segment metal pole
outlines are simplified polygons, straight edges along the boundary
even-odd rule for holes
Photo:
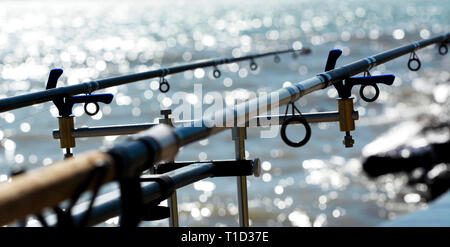
[[[169,221],[169,226],[172,227],[179,227],[178,207],[177,204],[177,194],[175,189],[174,191],[171,195],[167,200],[170,212]],[[171,114],[171,110],[167,110],[161,110],[161,114],[164,115],[164,118],[159,120],[160,123],[164,123],[168,125],[173,126],[172,121],[169,116]],[[169,162],[173,162],[174,160],[173,159]]]
[[[239,223],[241,227],[249,227],[249,217],[248,202],[247,183],[246,176],[238,176],[237,179],[238,209],[239,207]],[[232,136],[235,143],[235,156],[236,160],[245,160],[245,151],[246,127],[236,127],[232,129]]]
[[[112,125],[110,126],[84,127],[72,130],[71,136],[75,138],[90,137],[99,137],[113,135],[126,135],[135,134],[148,129],[157,125],[156,123],[144,123],[142,124]],[[281,125],[284,119],[284,115],[273,115],[269,116],[258,116],[253,118],[245,124],[245,127],[261,127],[275,125]],[[335,122],[339,121],[339,112],[335,111],[330,112],[310,113],[302,114],[308,123],[331,122]],[[194,120],[185,120],[173,122],[174,126],[185,123],[194,122]],[[55,129],[52,133],[54,139],[60,139],[60,131]],[[352,115],[353,120],[359,120],[358,112],[354,111]],[[289,119],[292,115],[288,114],[285,119]],[[300,122],[292,122],[293,124],[297,123],[300,124]]]

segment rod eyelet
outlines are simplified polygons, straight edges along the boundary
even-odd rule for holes
[[[274,56],[274,61],[275,63],[279,63],[281,60],[279,56],[277,55]]]
[[[374,102],[379,96],[380,92],[378,86],[375,84],[371,85],[361,85],[359,92],[360,96],[364,101],[369,102]],[[366,97],[364,93],[364,89],[368,86],[370,86],[374,88],[375,90],[375,95],[371,98]]]
[[[213,71],[213,77],[217,79],[218,77],[219,79],[221,75],[221,71],[219,69],[215,68]]]
[[[89,102],[84,104],[84,110],[87,115],[92,116],[96,115],[99,112],[100,108],[97,102]],[[90,104],[94,104],[95,106],[95,110],[92,112],[89,111],[87,107]]]
[[[412,52],[408,61],[408,68],[412,71],[418,71],[421,67],[421,63],[419,59],[415,53],[414,51],[413,54]],[[413,64],[414,62],[418,64],[417,65],[416,67],[413,67]]]
[[[252,58],[250,65],[250,69],[253,71],[257,70],[258,66],[254,60]]]
[[[438,49],[439,54],[442,55],[446,55],[448,52],[448,48],[446,44],[444,43],[440,44],[440,45]]]
[[[305,118],[303,118],[297,115],[295,115],[290,118],[284,121],[281,127],[281,131],[280,132],[282,140],[288,145],[292,147],[300,147],[306,144],[309,140],[311,136],[311,129]],[[306,131],[305,136],[302,140],[298,142],[294,142],[288,139],[287,135],[286,134],[286,129],[288,125],[293,123],[294,122],[300,122],[304,127]]]
[[[165,93],[166,93],[170,90],[170,86],[168,82],[165,78],[161,78],[160,81],[159,88],[160,92]]]

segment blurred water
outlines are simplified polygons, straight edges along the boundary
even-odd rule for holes
[[[215,92],[227,95],[238,92],[279,89],[286,81],[297,82],[322,72],[329,49],[340,48],[344,53],[337,66],[416,40],[449,31],[450,1],[330,1],[276,1],[264,3],[260,1],[179,1],[149,2],[137,1],[84,1],[64,2],[0,1],[0,98],[46,89],[45,84],[50,68],[64,68],[64,73],[59,85],[70,85],[94,79],[144,71],[205,58],[235,56],[301,45],[312,48],[313,54],[294,59],[287,55],[281,56],[281,63],[275,64],[272,57],[257,60],[259,68],[256,72],[250,71],[246,62],[222,67],[222,78],[214,79],[209,69],[183,73],[167,77],[172,90],[163,96],[151,80],[104,90],[115,94],[115,99],[110,106],[102,107],[102,114],[92,118],[84,114],[81,106],[74,108],[76,127],[149,122],[158,117],[164,99],[179,91],[193,93],[193,83],[202,83],[204,96]],[[382,87],[380,100],[369,105],[357,99],[355,105],[361,118],[353,135],[356,143],[353,149],[345,149],[336,123],[312,125],[313,135],[309,144],[297,150],[286,146],[280,138],[259,139],[260,129],[249,129],[246,144],[248,158],[261,158],[264,170],[262,178],[249,178],[250,217],[253,226],[372,226],[423,206],[423,200],[406,203],[402,196],[403,176],[386,176],[376,181],[370,181],[360,172],[361,149],[399,121],[414,120],[422,113],[441,113],[447,103],[449,73],[449,56],[443,57],[432,47],[418,52],[423,68],[415,73],[407,71],[405,57],[373,69],[372,74],[394,73],[397,77],[393,88]],[[31,169],[63,159],[58,142],[51,137],[51,131],[57,128],[56,109],[50,102],[0,114],[0,182],[7,180],[11,167],[22,166]],[[178,190],[181,225],[198,226],[236,226],[237,212],[235,178],[214,178]],[[235,156],[230,130],[182,149],[176,160],[215,159],[229,159]],[[300,100],[303,112],[336,110],[335,90],[327,89]],[[126,137],[78,138],[75,154],[113,144]],[[168,225],[166,220],[142,225]],[[434,84],[442,85],[437,93]]]

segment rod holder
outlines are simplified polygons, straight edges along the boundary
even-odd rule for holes
[[[138,132],[146,130],[157,125],[159,123],[142,123],[140,124],[112,125],[108,126],[87,127],[77,128],[72,130],[71,134],[74,138],[95,137],[99,137],[117,135],[126,135],[137,134]],[[264,127],[278,125],[282,125],[285,115],[263,115],[254,117],[247,122],[244,127]],[[339,111],[329,111],[331,112],[326,112],[304,113],[303,115],[308,123],[335,122],[339,121]],[[177,126],[183,124],[190,122],[193,124],[194,120],[190,120],[174,121],[171,119],[173,125]],[[54,139],[60,139],[60,131],[56,128],[52,133]],[[359,118],[357,110],[352,112],[352,120],[358,120]],[[293,115],[288,114],[286,119],[290,119]],[[293,121],[292,124],[299,124],[299,122]],[[166,119],[160,119],[161,122]]]
[[[59,114],[58,121],[60,133],[60,144],[61,148],[65,148],[66,151],[63,158],[68,158],[73,156],[71,148],[75,147],[75,137],[71,135],[74,128],[74,118],[72,114],[72,109],[74,105],[80,103],[84,103],[84,109],[86,114],[93,116],[97,114],[100,109],[98,104],[99,102],[107,104],[111,103],[113,96],[112,94],[101,94],[91,95],[89,91],[89,95],[81,96],[65,96],[53,98],[53,104],[57,107]],[[49,74],[48,80],[46,86],[46,90],[56,89],[57,84],[60,77],[63,73],[63,69],[52,69]],[[92,104],[95,106],[95,110],[91,113],[88,109],[88,104]]]
[[[360,86],[359,94],[362,99],[367,102],[373,102],[378,98],[380,91],[377,84],[381,84],[392,85],[396,76],[392,75],[393,74],[387,75],[371,76],[369,70],[374,66],[370,66],[377,59],[371,57],[364,61],[369,62],[369,67],[364,73],[364,77],[349,77],[345,78],[345,84],[343,80],[337,81],[333,84],[337,91],[339,96],[337,99],[338,103],[339,121],[340,131],[346,132],[343,143],[346,148],[353,147],[354,141],[349,132],[355,130],[355,124],[353,116],[354,113],[353,108],[353,101],[354,97],[351,96],[352,87],[358,85]],[[343,50],[335,49],[329,52],[325,68],[325,72],[329,71],[334,69],[338,58],[341,56]],[[375,90],[375,94],[371,99],[364,94],[364,88],[371,85]],[[329,75],[326,73],[318,75],[324,79],[328,80]]]
[[[337,99],[338,103],[339,121],[340,132],[341,131],[351,131],[355,130],[355,122],[352,116],[353,114],[353,97],[346,99],[339,98]]]
[[[173,190],[173,191],[167,199],[168,201],[169,206],[167,207],[169,215],[169,216],[165,218],[169,218],[169,226],[172,227],[179,227],[178,207],[176,190]],[[165,116],[164,117],[159,119],[159,123],[167,124],[168,125],[173,126],[173,122],[170,116],[172,113],[171,109],[160,110],[161,115]],[[161,207],[161,211],[162,209],[166,207]]]
[[[170,116],[172,113],[171,109],[167,109],[165,110],[161,110],[160,112],[162,116],[163,114],[164,118],[160,119],[159,118],[159,123],[163,123],[168,125],[173,126],[173,123],[171,118],[170,117]]]
[[[70,149],[76,146],[75,138],[72,136],[72,132],[74,129],[74,118],[73,116],[70,116],[66,117],[58,117],[58,122],[60,133],[60,147],[66,149],[65,158],[71,157],[73,155],[70,151]]]
[[[261,172],[261,163],[259,158],[255,158],[257,159],[249,160],[245,159],[241,160],[221,160],[199,161],[181,161],[165,163],[162,163],[155,165],[155,174],[162,174],[170,172],[181,168],[186,167],[197,164],[206,164],[210,163],[214,164],[213,175],[212,173],[211,177],[221,177],[244,176],[250,176],[252,175],[256,177],[260,176]]]
[[[346,132],[343,142],[346,148],[353,147],[354,141],[351,135],[350,136],[350,131],[356,130],[355,129],[355,121],[353,117],[353,97],[352,97],[344,99],[340,98],[337,99],[338,104],[339,120],[339,125],[340,131],[345,132]]]

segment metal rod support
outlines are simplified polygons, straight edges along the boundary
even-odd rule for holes
[[[249,227],[249,217],[248,202],[247,183],[246,176],[240,176],[236,178],[237,180],[237,193],[238,197],[239,219],[239,225],[242,227]],[[246,127],[236,127],[232,129],[232,138],[235,143],[235,156],[236,160],[245,160],[245,151]]]
[[[71,136],[75,138],[92,137],[97,137],[117,135],[128,135],[135,134],[148,129],[157,125],[156,123],[145,123],[141,124],[117,125],[108,126],[88,127],[79,128],[72,130]],[[260,116],[253,118],[244,125],[247,127],[264,127],[274,125],[281,125],[283,121],[284,115],[274,115],[270,116]],[[309,123],[330,122],[339,122],[339,113],[335,110],[330,112],[312,113],[304,113],[303,115]],[[186,120],[182,121],[177,121],[173,122],[174,127],[187,123],[193,123],[194,120]],[[60,139],[60,130],[53,130],[53,139]],[[354,111],[352,115],[353,120],[359,120],[358,112]],[[288,113],[287,118],[291,117]]]
[[[177,194],[176,190],[174,190],[170,197],[167,200],[167,201],[169,208],[170,213],[169,218],[169,226],[172,227],[178,227],[179,225],[178,209],[177,200]],[[163,123],[172,126],[172,121],[169,116],[172,113],[170,109],[166,109],[168,110],[161,110],[161,114],[165,116],[163,117],[165,118],[159,119],[159,123]],[[172,162],[174,161],[173,159]]]
[[[250,175],[254,165],[258,165],[253,162],[247,161],[237,162],[233,164],[230,160],[225,162],[211,163],[197,163],[186,166],[164,173],[174,181],[175,189],[178,189],[195,182],[210,177],[233,176],[242,175],[240,174]],[[120,212],[120,193],[117,191],[113,191],[99,196],[96,200],[89,219],[88,225],[97,225],[119,214]],[[161,195],[161,189],[158,183],[154,182],[150,182],[142,186],[143,202],[148,203],[158,199]],[[74,220],[75,224],[80,221],[87,207],[88,203],[82,203],[75,206],[73,210]],[[53,225],[55,220],[51,215],[47,220]]]

